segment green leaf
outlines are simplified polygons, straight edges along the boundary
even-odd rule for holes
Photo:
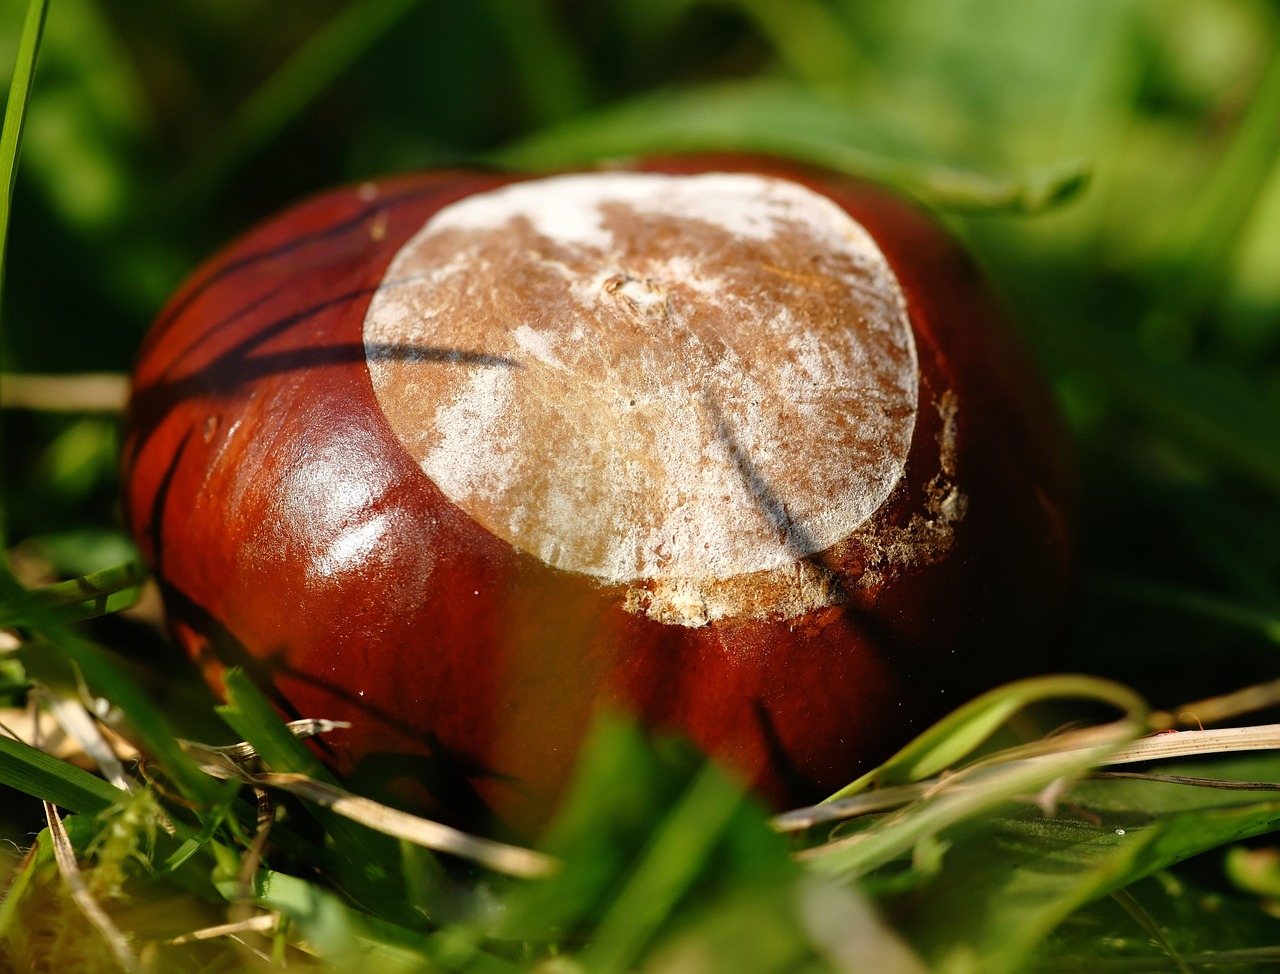
[[[1144,322],[1144,336],[1153,347],[1165,352],[1170,341],[1208,309],[1228,275],[1246,229],[1280,153],[1280,127],[1275,123],[1280,114],[1280,52],[1275,52],[1246,112],[1235,128],[1222,158],[1176,227],[1166,253],[1167,265],[1155,289],[1155,301]]]
[[[815,950],[799,921],[797,905],[798,893],[795,882],[768,887],[729,888],[722,896],[689,904],[676,920],[670,933],[654,947],[643,970],[687,972],[691,974],[717,974],[722,971],[737,974],[774,974],[810,970],[816,961]],[[849,894],[847,889],[839,887],[834,890],[836,895]]]
[[[577,766],[574,782],[555,820],[549,828],[541,847],[566,863],[558,875],[526,891],[508,924],[507,935],[514,938],[537,937],[537,932],[551,929],[576,930],[597,918],[669,807],[676,802],[700,763],[696,755],[677,745],[656,748],[633,724],[620,718],[606,718],[597,724]]]
[[[1129,779],[1082,781],[1048,814],[1025,802],[963,823],[942,834],[950,844],[943,869],[929,884],[910,892],[911,911],[904,915],[903,931],[938,974],[995,974],[1020,970],[1048,936],[1068,915],[1083,905],[1192,856],[1280,826],[1280,799],[1257,800],[1256,794]],[[1275,774],[1274,758],[1253,762],[1219,762],[1219,777],[1268,778]],[[1194,774],[1214,775],[1215,768],[1197,765]]]
[[[448,930],[433,934],[421,934],[359,913],[329,890],[300,878],[273,871],[262,871],[255,879],[254,902],[265,908],[279,911],[298,925],[304,937],[324,960],[338,970],[370,969],[380,972],[421,972],[425,958],[433,970],[466,972],[470,974],[511,974],[515,968],[479,948],[474,942],[475,938],[463,930]],[[229,882],[222,889],[231,898],[239,895],[238,885]]]
[[[728,779],[724,770],[709,762],[691,783],[687,791],[654,834],[647,849],[597,927],[592,944],[584,958],[588,965],[602,971],[628,971],[639,954],[702,873],[743,797],[741,787]]]
[[[748,899],[760,902],[772,895],[786,900],[800,870],[788,859],[785,843],[767,827],[764,811],[744,795],[741,785],[679,740],[666,737],[651,738],[626,719],[609,716],[598,723],[586,747],[571,791],[543,845],[564,862],[557,875],[521,890],[501,931],[505,938],[543,940],[550,932],[591,941],[582,961],[595,971],[626,970],[650,951],[659,949],[693,911],[702,915],[732,901],[741,910]],[[781,941],[776,948],[786,954],[792,948]]]
[[[238,668],[227,670],[224,682],[229,705],[217,709],[222,717],[243,739],[251,743],[261,758],[275,771],[296,772],[332,784],[337,784],[337,780],[300,739],[291,733],[270,703],[244,671]]]
[[[821,85],[854,77],[866,68],[864,59],[840,22],[825,5],[817,0],[792,0],[784,5],[768,0],[703,0],[708,5],[736,7],[752,20],[794,77],[816,85]]]
[[[279,872],[263,871],[255,877],[256,894],[254,898],[259,905],[279,911],[298,924],[304,936],[316,949],[318,954],[339,969],[354,969],[370,962],[357,939],[360,926],[358,916],[334,894],[312,883]],[[239,897],[238,883],[218,884],[228,898],[233,901]],[[388,958],[379,958],[384,964]]]
[[[1154,924],[1168,944],[1192,970],[1248,973],[1268,969],[1280,959],[1280,949],[1255,945],[1280,943],[1280,920],[1263,912],[1260,904],[1213,888],[1212,876],[1201,885],[1167,870],[1127,887],[1126,892]],[[1036,955],[1032,969],[1038,974],[1073,974],[1082,970],[1106,974],[1128,974],[1172,972],[1174,968],[1169,957],[1113,898],[1100,899],[1067,918]]]

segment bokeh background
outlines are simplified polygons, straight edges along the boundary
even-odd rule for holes
[[[1280,4],[1272,0],[178,0],[52,0],[19,168],[0,323],[0,370],[10,375],[126,373],[144,331],[178,281],[222,243],[285,204],[330,185],[404,170],[466,164],[551,169],[652,152],[734,149],[785,154],[889,182],[936,212],[976,253],[1055,383],[1079,451],[1086,535],[1076,623],[1061,667],[1118,678],[1164,707],[1276,678],[1280,631]],[[106,397],[35,410],[13,401],[15,382],[0,381],[11,404],[0,415],[0,477],[11,564],[29,584],[80,575],[132,557],[116,514],[118,424]],[[14,62],[25,3],[0,4],[0,74]],[[123,630],[104,636],[123,652],[143,656],[154,646]]]

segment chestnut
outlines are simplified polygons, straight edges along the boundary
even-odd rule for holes
[[[973,692],[1050,665],[1071,580],[1074,509],[1068,449],[1044,383],[963,250],[929,218],[878,186],[796,164],[751,156],[647,160],[628,168],[531,177],[465,171],[411,175],[327,192],[263,224],[198,270],[162,313],[140,350],[124,453],[125,517],[161,583],[175,635],[216,684],[223,666],[246,665],[285,713],[351,721],[330,745],[334,764],[419,787],[430,811],[476,827],[537,831],[554,804],[595,715],[613,709],[690,738],[779,805],[822,799]]]

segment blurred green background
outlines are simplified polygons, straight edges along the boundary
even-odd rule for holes
[[[1038,353],[1059,394],[1080,454],[1085,534],[1078,612],[1062,667],[1119,678],[1165,708],[1280,676],[1280,46],[1278,0],[252,0],[51,0],[17,181],[0,329],[0,395],[15,396],[15,375],[126,371],[146,328],[178,281],[224,242],[280,207],[321,188],[401,170],[473,163],[545,170],[644,153],[731,149],[781,153],[890,182],[928,207],[969,243]],[[0,485],[11,565],[31,585],[84,574],[131,558],[117,515],[118,416],[109,408],[72,407],[0,411]],[[0,4],[0,75],[15,61],[25,3]],[[158,651],[152,641],[107,621],[96,636],[133,657]]]
[[[1280,4],[1259,0],[484,0],[465,3],[430,0],[171,0],[53,0],[30,109],[14,209],[0,358],[6,373],[124,372],[148,323],[180,279],[224,241],[284,204],[329,185],[399,170],[465,163],[551,168],[644,152],[734,148],[785,153],[889,180],[936,210],[976,251],[1056,381],[1081,450],[1087,534],[1079,623],[1066,666],[1118,676],[1165,703],[1272,677],[1280,626],[1280,103]],[[11,409],[3,413],[3,475],[10,539],[46,575],[76,575],[128,554],[115,520],[115,418]],[[13,63],[24,3],[0,9],[0,64]]]

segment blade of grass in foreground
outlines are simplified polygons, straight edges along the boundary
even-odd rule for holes
[[[44,26],[48,0],[30,0],[21,37],[2,128],[0,128],[0,179],[3,183],[3,190],[0,194],[0,300],[3,296],[5,267],[12,202],[24,121]],[[4,505],[0,499],[0,552],[7,548],[7,529]],[[0,440],[0,456],[2,456],[4,443]]]
[[[125,793],[100,778],[22,742],[0,733],[0,783],[37,798],[49,801],[67,810],[89,814],[97,814],[128,797]]]
[[[281,912],[295,922],[308,942],[334,970],[372,969],[381,972],[421,972],[424,957],[432,970],[466,972],[470,974],[513,974],[520,969],[485,951],[461,931],[446,930],[436,933],[422,933],[401,928],[355,910],[333,893],[297,877],[265,870],[257,876],[255,899],[258,905]]]
[[[745,794],[718,766],[709,762],[691,783],[687,791],[660,826],[642,860],[623,887],[602,920],[586,956],[588,968],[605,972],[630,970],[647,943],[695,881]]]
[[[1180,327],[1196,327],[1226,279],[1246,229],[1254,217],[1280,152],[1280,127],[1275,123],[1280,111],[1280,49],[1274,53],[1245,114],[1237,126],[1219,162],[1176,226],[1166,255],[1167,265],[1156,286],[1153,304],[1142,326],[1149,347],[1162,349],[1179,337]]]
[[[554,860],[539,853],[477,837],[430,820],[422,819],[345,791],[281,720],[242,670],[232,670],[226,677],[227,694],[233,705],[220,709],[226,719],[249,740],[272,768],[300,769],[245,775],[245,780],[290,792],[307,800],[335,838],[340,837],[349,850],[364,850],[356,857],[368,870],[382,855],[388,862],[396,859],[395,850],[377,836],[370,836],[367,830],[416,842],[420,846],[466,858],[497,871],[528,878],[550,875],[556,869]]]
[[[231,669],[226,673],[225,686],[228,705],[219,708],[219,712],[236,733],[252,745],[268,766],[278,772],[300,773],[328,785],[336,785],[336,780],[319,761],[287,728],[266,699],[248,677],[239,669]],[[353,877],[366,896],[377,898],[379,885],[398,889],[398,882],[389,882],[394,871],[395,845],[358,824],[323,808],[313,808],[313,812],[322,823],[346,862],[359,864],[359,869]]]
[[[423,913],[405,897],[399,846],[395,841],[320,804],[308,803],[308,810],[323,827],[329,838],[322,866],[336,883],[367,910],[402,926],[420,926]],[[336,785],[336,780],[311,752],[290,732],[263,695],[242,670],[229,669],[224,680],[228,705],[218,709],[224,720],[246,741],[252,744],[264,761],[276,772],[301,774],[327,785]]]
[[[4,267],[12,202],[16,180],[17,166],[25,118],[49,0],[31,0],[28,6],[4,117],[3,127],[0,131],[0,177],[3,181],[3,195],[0,199],[0,293],[3,289]]]

